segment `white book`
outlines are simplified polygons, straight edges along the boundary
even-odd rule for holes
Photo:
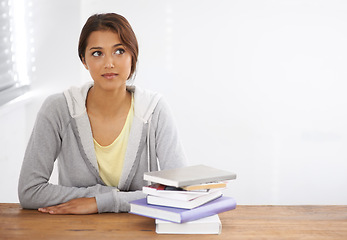
[[[204,191],[187,191],[167,190],[160,190],[152,186],[145,186],[142,188],[142,192],[146,194],[161,197],[185,201],[188,201],[196,198],[202,196],[211,194],[213,192],[223,190],[221,189],[211,189]]]
[[[148,172],[144,173],[144,180],[169,186],[179,187],[183,187],[198,184],[220,181],[231,180],[236,178],[236,174],[228,171],[218,169],[203,165],[193,165],[195,166],[182,167],[184,168],[169,169],[158,171]]]
[[[199,219],[197,220],[179,224],[180,223],[175,223],[158,219],[155,220],[156,224],[156,233],[161,234],[220,234],[222,229],[222,225],[219,217],[218,214],[207,217]]]
[[[218,198],[222,196],[222,192],[220,191],[216,191],[206,195],[200,196],[195,198],[188,201],[171,199],[169,198],[161,197],[150,195],[147,196],[147,203],[150,204],[154,205],[170,207],[188,209],[192,209],[200,206],[206,203]]]

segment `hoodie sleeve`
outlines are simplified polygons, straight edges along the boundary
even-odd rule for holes
[[[62,144],[62,136],[64,132],[64,121],[59,120],[59,111],[62,111],[61,105],[61,101],[65,101],[62,95],[53,95],[45,101],[38,114],[33,131],[28,143],[21,170],[18,187],[18,192],[20,203],[23,208],[33,209],[60,204],[76,198],[87,197],[95,197],[107,193],[111,193],[114,188],[105,186],[98,184],[88,187],[70,187],[48,183],[56,160],[60,152]]]
[[[154,125],[155,145],[155,149],[156,157],[158,158],[161,170],[166,169],[184,167],[187,163],[187,162],[183,147],[180,141],[178,131],[174,119],[172,112],[165,100],[161,98],[158,103],[156,108],[153,114],[152,122]]]

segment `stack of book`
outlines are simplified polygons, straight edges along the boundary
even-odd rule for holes
[[[227,211],[234,209],[236,206],[235,198],[223,196],[223,190],[227,185],[227,181],[232,180],[236,178],[236,174],[222,170],[203,165],[197,165],[188,167],[159,171],[144,173],[144,179],[152,183],[151,185],[143,187],[143,192],[147,194],[146,198],[141,199],[130,202],[130,213],[136,214],[156,219],[156,232],[164,234],[220,234],[222,226],[218,214]]]

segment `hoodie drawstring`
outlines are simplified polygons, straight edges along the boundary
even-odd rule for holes
[[[152,116],[151,115],[148,121],[147,136],[147,160],[148,168],[148,172],[151,172],[151,168],[150,153],[150,132]],[[156,160],[158,171],[160,171],[161,170],[159,162],[159,160],[157,157]]]

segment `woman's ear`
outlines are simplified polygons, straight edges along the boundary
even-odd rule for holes
[[[86,58],[82,57],[82,62],[84,66],[87,70],[89,70],[88,66],[85,61],[85,59]]]

